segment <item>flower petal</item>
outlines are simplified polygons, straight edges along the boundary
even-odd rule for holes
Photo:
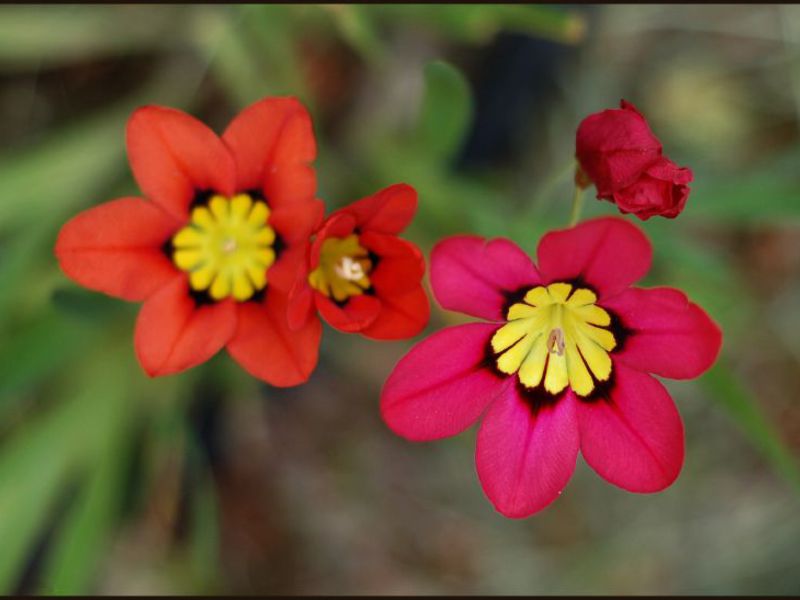
[[[374,194],[357,201],[341,210],[349,212],[356,216],[359,228],[364,231],[370,231],[386,234],[397,234],[406,228],[413,218],[417,207],[417,194],[413,187],[406,184],[394,184]]]
[[[488,240],[479,236],[452,236],[437,243],[431,253],[430,279],[435,297],[443,308],[494,321],[505,320],[504,310],[508,301],[508,294],[526,287],[532,287],[540,283],[540,277],[530,258],[516,244],[504,238]]]
[[[424,275],[425,267],[424,257],[418,247],[412,243],[391,235],[379,234],[372,232],[366,232],[360,236],[360,243],[368,250],[377,255],[379,259],[374,269],[369,275],[370,281],[379,295],[384,296],[403,294],[419,287],[419,283]]]
[[[272,385],[282,387],[294,386],[307,381],[317,364],[322,327],[318,318],[309,319],[302,327],[295,331],[289,329],[286,316],[287,310],[286,295],[268,287],[265,301],[261,303],[251,302],[243,303],[238,306],[238,326],[234,336],[227,346],[227,350],[237,363],[252,375]]]
[[[688,300],[687,296],[679,290],[671,288],[631,288],[604,303],[603,305],[617,314],[628,334],[620,351],[615,354],[617,358],[633,368],[673,379],[690,379],[698,376],[711,367],[719,353],[722,341],[722,333],[720,329],[702,308]]]
[[[576,134],[576,155],[584,172],[596,185],[598,198],[610,196],[614,192],[633,183],[649,165],[660,157],[662,150],[661,144],[652,132],[646,120],[632,104],[622,100],[620,109],[605,110],[588,116],[579,124]]]
[[[363,294],[351,297],[341,306],[315,290],[314,294],[315,302],[320,314],[327,323],[337,330],[349,333],[359,332],[374,322],[381,309],[381,301],[374,296]]]
[[[55,245],[55,253],[63,270],[71,279],[88,288],[130,301],[142,301],[174,277],[177,271],[162,250],[162,246],[181,225],[154,204],[139,198],[120,198],[89,209],[75,216],[62,227]]]
[[[424,329],[428,322],[430,314],[430,305],[424,289],[419,283],[416,288],[401,295],[380,296],[381,308],[374,321],[360,332],[367,338],[391,340],[408,338],[417,335]]]
[[[244,190],[257,189],[262,190],[271,207],[283,206],[289,203],[307,201],[314,198],[316,187],[315,171],[308,165],[316,158],[316,146],[311,119],[306,109],[296,98],[288,97],[262,99],[244,109],[229,125],[223,135],[224,142],[230,149],[235,159],[237,174],[237,189]]]
[[[556,499],[567,484],[575,468],[579,446],[578,427],[575,412],[575,403],[571,397],[562,396],[554,402],[544,403],[534,409],[529,398],[525,397],[519,386],[511,385],[491,406],[482,423],[477,437],[476,464],[478,475],[485,492],[497,510],[507,517],[516,518],[526,517],[540,511]]]
[[[489,404],[504,388],[512,383],[511,379],[498,377],[486,364],[486,348],[498,326],[491,324],[473,323],[443,329],[414,346],[398,363],[384,384],[381,395],[381,413],[386,424],[397,434],[411,440],[432,440],[456,435],[473,424]]]
[[[236,327],[236,316],[235,303],[231,300],[198,307],[190,295],[186,277],[182,274],[177,274],[172,281],[145,301],[137,319],[134,338],[136,353],[143,368],[151,377],[180,372],[208,360],[229,341]]]
[[[269,218],[269,223],[276,231],[284,243],[289,244],[300,242],[308,242],[313,232],[320,226],[324,211],[324,204],[319,200],[313,200],[280,206],[272,211]]]
[[[622,213],[632,213],[643,221],[653,216],[661,216],[667,218],[675,218],[683,211],[690,192],[688,185],[694,176],[689,168],[680,167],[665,157],[661,157],[645,171],[637,181],[613,194],[613,201]]]
[[[541,239],[538,249],[538,266],[545,283],[580,279],[598,291],[601,299],[619,293],[644,276],[649,269],[652,258],[652,248],[646,236],[634,225],[618,217],[606,217],[586,221],[572,228],[550,232]]]
[[[651,376],[629,368],[615,361],[614,367],[615,379],[608,395],[592,401],[578,400],[578,418],[581,440],[581,450],[588,464],[604,479],[629,491],[642,493],[657,492],[669,486],[679,474],[684,460],[684,433],[681,418],[665,387]]]
[[[127,131],[127,151],[134,177],[145,196],[179,219],[187,219],[188,209],[197,191],[211,190],[230,197],[234,191],[235,177],[235,166],[231,154],[215,133],[200,121],[178,110],[157,106],[145,106],[135,111],[128,122]]]
[[[294,287],[299,280],[305,280],[308,274],[308,259],[310,247],[309,239],[315,229],[321,221],[324,207],[321,201],[312,200],[307,202],[282,206],[274,210],[270,216],[269,223],[275,230],[283,246],[279,250],[276,261],[270,268],[268,272],[268,280],[271,285],[287,293]]]

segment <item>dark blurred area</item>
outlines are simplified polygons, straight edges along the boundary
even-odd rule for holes
[[[8,6],[0,7],[0,466],[0,588],[7,593],[114,594],[797,594],[800,590],[800,368],[800,29],[800,9],[792,6],[254,5],[178,5]],[[132,338],[136,307],[79,289],[60,272],[51,252],[56,232],[74,213],[114,197],[137,194],[124,155],[124,124],[135,106],[161,103],[191,112],[219,131],[243,107],[266,95],[297,95],[310,107],[318,140],[319,194],[330,210],[393,183],[406,181],[420,192],[420,211],[407,236],[426,251],[441,237],[461,232],[509,237],[532,253],[541,234],[569,221],[575,126],[588,114],[630,99],[647,116],[671,157],[696,173],[687,210],[677,219],[639,222],[654,242],[656,259],[645,285],[676,285],[708,310],[726,331],[723,355],[715,368],[698,381],[667,384],[685,420],[688,459],[675,485],[659,495],[633,495],[606,484],[582,462],[560,500],[533,518],[514,522],[497,515],[481,491],[474,469],[474,431],[437,443],[413,444],[394,436],[379,419],[378,400],[383,379],[415,340],[380,343],[326,329],[319,366],[308,383],[294,389],[272,389],[245,375],[226,355],[178,376],[148,380],[133,357]],[[427,333],[461,318],[435,307]],[[615,213],[613,205],[588,199],[584,216]]]

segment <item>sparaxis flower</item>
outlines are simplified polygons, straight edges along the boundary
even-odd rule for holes
[[[311,120],[305,108],[294,98],[266,98],[245,109],[230,123],[221,138],[198,120],[176,109],[150,105],[136,110],[127,124],[127,149],[131,170],[144,196],[116,199],[79,213],[61,228],[54,250],[63,271],[80,285],[125,300],[144,303],[136,321],[134,340],[136,354],[144,370],[151,376],[173,374],[203,362],[223,348],[248,372],[276,386],[296,385],[306,380],[316,365],[321,331],[320,323],[309,321],[292,330],[287,323],[288,295],[298,273],[306,269],[306,254],[310,236],[322,220],[323,204],[315,198],[316,176],[310,165],[317,153]]]
[[[617,217],[588,220],[574,228],[547,233],[538,243],[538,266],[512,242],[503,238],[488,240],[474,236],[454,236],[438,243],[431,255],[431,284],[441,307],[481,318],[486,322],[449,326],[417,344],[399,362],[382,388],[381,409],[384,420],[394,432],[412,441],[434,440],[459,434],[483,417],[477,437],[476,466],[483,489],[498,511],[509,517],[525,517],[541,510],[557,498],[572,476],[579,450],[589,465],[606,480],[631,492],[656,492],[670,485],[678,475],[684,459],[684,433],[680,416],[666,388],[653,375],[676,379],[696,378],[713,364],[721,346],[721,331],[705,312],[676,288],[631,288],[650,268],[652,249],[646,237],[637,227]]]

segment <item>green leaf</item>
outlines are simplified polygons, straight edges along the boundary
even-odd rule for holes
[[[431,160],[441,162],[451,158],[462,142],[472,115],[472,99],[468,83],[458,70],[443,61],[435,61],[427,64],[424,71],[425,89],[415,141],[422,153]]]
[[[89,58],[95,59],[105,56],[152,52],[155,48],[175,45],[181,41],[176,32],[181,12],[177,7],[95,6],[7,6],[0,7],[0,64],[4,71],[52,66]]]
[[[128,433],[130,429],[133,415],[123,387],[117,385],[104,388],[102,395],[95,396],[95,401],[104,403],[101,410],[95,411],[92,417],[92,426],[100,430],[92,452],[86,458],[97,461],[91,468],[91,475],[56,536],[43,571],[43,579],[40,592],[44,594],[73,595],[89,593],[101,559],[110,541],[123,499],[122,492],[126,473],[124,468],[131,450]]]
[[[65,361],[78,353],[91,342],[94,336],[91,329],[55,313],[41,315],[36,321],[25,325],[16,332],[4,332],[4,342],[0,351],[0,417],[6,407],[4,401],[11,394],[20,392],[47,377]]]
[[[0,537],[3,541],[3,551],[0,555],[0,592],[8,593],[17,582],[22,568],[34,544],[43,532],[41,528],[58,502],[64,487],[87,459],[97,456],[97,440],[108,434],[108,416],[113,417],[119,404],[116,400],[124,389],[119,384],[119,353],[106,352],[107,359],[82,370],[74,382],[74,389],[64,399],[35,421],[18,430],[13,437],[5,442],[0,453],[0,480],[6,483],[0,487]],[[92,427],[87,429],[86,423],[91,423]]]
[[[369,6],[354,4],[323,5],[331,16],[339,34],[360,56],[365,63],[375,65],[380,65],[386,57],[386,51],[384,43],[376,30],[372,12]]]
[[[752,394],[729,367],[723,361],[719,362],[699,380],[713,398],[722,405],[751,442],[763,455],[776,471],[800,491],[800,467],[778,432],[769,422],[763,414]]]

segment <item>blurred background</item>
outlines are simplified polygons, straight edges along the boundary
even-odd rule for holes
[[[0,7],[0,551],[0,591],[49,593],[412,593],[797,594],[800,588],[800,8],[792,6],[527,6],[517,5],[7,6]],[[298,95],[311,109],[319,142],[319,192],[330,210],[398,181],[414,185],[422,202],[408,237],[428,252],[437,239],[457,232],[510,237],[531,253],[543,231],[567,225],[570,210],[575,128],[584,115],[630,100],[646,114],[670,157],[696,174],[686,211],[675,221],[655,218],[642,225],[655,244],[655,264],[644,284],[680,286],[724,327],[726,341],[718,365],[696,382],[667,383],[687,424],[687,459],[681,478],[661,495],[632,495],[605,483],[580,460],[575,476],[559,501],[533,518],[513,522],[498,515],[483,495],[474,471],[474,430],[437,443],[412,444],[394,436],[378,417],[379,390],[390,369],[415,341],[378,343],[326,329],[318,368],[307,385],[289,390],[273,389],[244,374],[226,355],[178,376],[150,380],[135,361],[132,335],[137,306],[83,290],[62,275],[51,252],[58,229],[74,213],[115,197],[137,193],[124,154],[124,124],[136,105],[155,103],[183,108],[220,131],[241,108],[266,95]],[[613,205],[587,198],[584,216],[616,214]],[[428,333],[459,318],[435,307]]]

